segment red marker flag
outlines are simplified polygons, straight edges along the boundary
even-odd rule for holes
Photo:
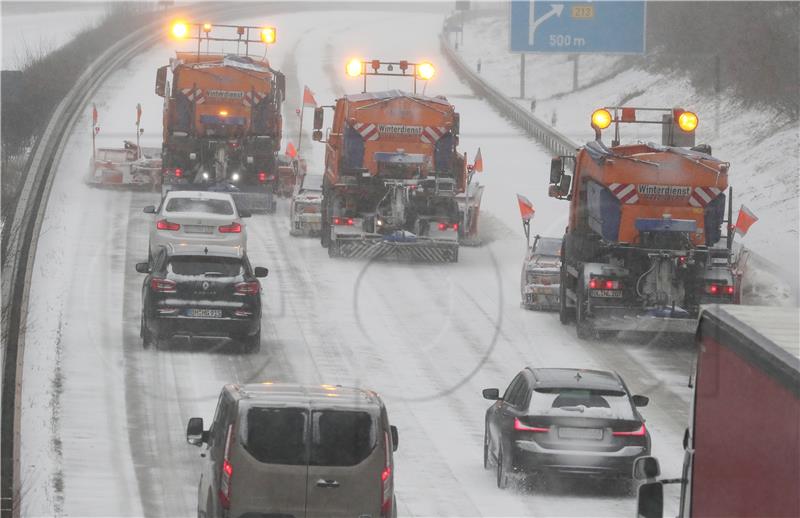
[[[315,99],[311,90],[305,85],[303,95],[303,106],[309,106],[316,107],[317,103]]]
[[[137,103],[136,110],[136,125],[138,126],[140,122],[142,111],[142,109],[140,103]]]
[[[96,125],[98,121],[98,113],[95,105],[93,102],[92,107],[92,115],[93,125]]]
[[[519,208],[521,216],[524,221],[529,221],[535,215],[535,210],[532,203],[525,197],[517,193]]]
[[[478,148],[473,165],[473,170],[477,172],[482,172],[483,170],[483,163],[480,148]]]
[[[742,205],[738,214],[736,223],[734,227],[735,231],[744,236],[750,228],[758,219],[752,212],[743,205]]]
[[[297,156],[297,152],[294,146],[291,142],[289,142],[286,149],[285,154],[293,159]]]

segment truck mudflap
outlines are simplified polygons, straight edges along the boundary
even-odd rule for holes
[[[479,246],[483,243],[478,234],[478,225],[480,213],[480,208],[484,187],[475,182],[469,184],[469,197],[463,193],[456,195],[456,200],[459,206],[460,218],[462,222],[462,229],[459,240],[460,244],[466,246]]]
[[[597,331],[631,331],[635,332],[693,334],[697,331],[698,318],[683,318],[665,317],[649,315],[602,315],[590,319],[591,326]]]
[[[383,259],[390,259],[402,261],[435,263],[444,262],[457,262],[459,246],[456,241],[433,240],[421,238],[410,241],[391,240],[380,236],[365,236],[337,235],[331,242],[328,249],[330,257],[356,258],[372,260]]]

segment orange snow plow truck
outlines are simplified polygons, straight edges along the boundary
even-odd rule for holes
[[[158,69],[155,93],[165,98],[163,119],[162,190],[203,188],[230,191],[240,207],[255,211],[273,212],[275,208],[274,192],[277,175],[276,155],[280,148],[282,126],[281,105],[285,97],[285,78],[280,72],[271,68],[268,60],[248,56],[249,45],[255,43],[269,44],[275,42],[275,28],[178,23],[173,26],[173,34],[179,39],[195,39],[198,43],[197,52],[177,52],[168,65]],[[235,42],[245,53],[226,54],[200,53],[203,39],[216,42]],[[236,37],[226,37],[224,32],[234,32]],[[167,76],[168,70],[171,74],[171,86]],[[192,35],[195,26],[198,34]]]
[[[365,61],[355,60],[347,65],[348,76],[364,75],[364,92],[339,98],[334,106],[333,123],[324,141],[322,133],[324,115],[323,108],[316,108],[313,140],[326,142],[325,169],[323,188],[321,241],[331,257],[388,258],[425,262],[458,262],[459,241],[475,240],[483,186],[471,182],[472,169],[466,165],[466,156],[458,153],[459,116],[452,105],[442,96],[432,97],[416,94],[416,80],[429,80],[434,68],[428,63]],[[366,92],[367,75],[403,76],[414,80],[414,93],[399,91]]]
[[[651,109],[610,107],[596,110],[591,117],[597,139],[580,148],[575,156],[555,157],[551,163],[549,195],[570,201],[569,222],[563,242],[560,295],[560,318],[563,324],[575,319],[579,338],[589,338],[603,331],[694,332],[700,303],[733,303],[736,291],[732,265],[730,221],[731,193],[727,196],[728,220],[725,216],[729,164],[714,158],[708,145],[694,145],[694,131],[698,121],[696,114],[680,109]],[[663,145],[651,144],[619,145],[619,123],[661,124]],[[601,141],[601,131],[613,123],[615,135],[610,148]],[[565,164],[572,167],[571,174],[565,173]],[[727,221],[725,237],[721,231]]]

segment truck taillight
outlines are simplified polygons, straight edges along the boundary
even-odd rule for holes
[[[392,512],[393,481],[391,463],[391,456],[392,446],[388,432],[384,432],[384,439],[385,455],[384,468],[381,474],[381,517],[386,518],[391,517]]]
[[[219,233],[241,233],[242,228],[241,224],[237,222],[234,222],[229,225],[218,226]]]
[[[234,286],[235,293],[243,295],[254,295],[260,293],[260,283],[257,281],[251,281],[238,283]]]
[[[176,282],[168,279],[156,278],[152,278],[150,282],[150,286],[151,290],[156,292],[163,293],[176,293]]]
[[[233,426],[231,423],[228,427],[224,453],[221,477],[219,493],[220,501],[221,506],[225,509],[229,509],[231,502],[231,488],[233,469],[230,459],[230,450],[233,433]]]
[[[516,417],[514,420],[514,430],[518,431],[522,431],[544,433],[549,432],[549,428],[543,427],[536,427],[527,425],[523,423]]]
[[[180,229],[180,224],[174,223],[167,220],[164,219],[157,221],[156,226],[158,230],[176,231]]]
[[[174,176],[179,178],[182,177],[183,173],[183,170],[180,168],[175,168],[174,172]]]
[[[613,431],[612,434],[614,436],[644,436],[646,432],[646,428],[643,422],[638,429],[631,431]]]
[[[335,225],[340,225],[351,226],[355,223],[354,222],[353,218],[348,218],[334,217],[332,221],[334,226]]]
[[[260,183],[265,183],[267,179],[267,175],[265,171],[259,171],[258,174],[258,179]]]

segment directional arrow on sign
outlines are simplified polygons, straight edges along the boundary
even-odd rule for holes
[[[564,8],[564,4],[551,4],[551,10],[537,19],[535,17],[534,3],[531,3],[530,11],[529,34],[529,45],[534,45],[534,37],[537,27],[550,18],[554,16],[560,16]]]

